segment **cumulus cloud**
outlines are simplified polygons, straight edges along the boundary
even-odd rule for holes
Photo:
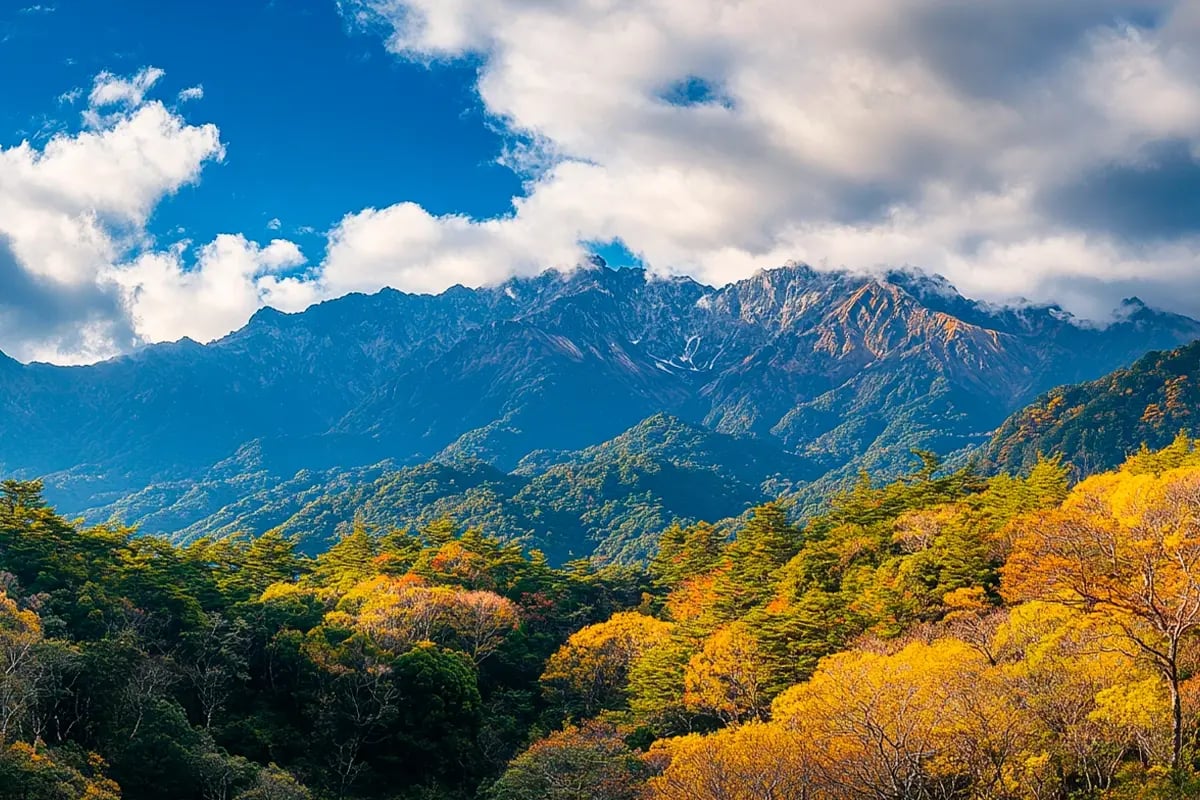
[[[125,318],[122,300],[116,288],[87,281],[62,283],[24,268],[14,253],[10,237],[0,235],[0,337],[3,341],[24,343],[25,347],[15,352],[26,358],[45,360],[63,360],[62,354],[80,355],[85,361],[90,354],[104,354],[114,348],[128,348],[136,343],[137,337]]]
[[[119,76],[107,71],[99,74],[95,77],[93,86],[88,96],[89,107],[84,114],[84,120],[93,127],[99,127],[120,120],[122,110],[141,106],[145,101],[147,94],[166,72],[156,67],[145,67],[132,76],[127,77]],[[115,107],[117,111],[107,115],[105,110]]]
[[[181,334],[207,340],[238,326],[263,303],[296,310],[319,299],[386,286],[432,292],[457,283],[475,285],[580,262],[589,243],[619,240],[653,270],[722,283],[795,258],[820,266],[865,269],[911,265],[944,274],[970,295],[1000,302],[1018,296],[1059,302],[1083,317],[1102,318],[1125,295],[1135,293],[1157,305],[1200,316],[1200,21],[1196,0],[849,0],[818,4],[770,0],[341,0],[350,22],[381,34],[396,57],[430,65],[463,59],[478,65],[477,92],[509,143],[497,157],[527,180],[508,213],[490,220],[432,213],[410,202],[349,212],[328,233],[324,256],[307,264],[296,245],[280,238],[263,245],[233,234],[202,244],[150,241],[145,223],[156,204],[224,156],[217,127],[191,123],[153,98],[163,72],[150,66],[132,75],[100,74],[89,90],[64,95],[63,103],[87,100],[83,128],[37,147],[24,143],[0,153],[0,279],[28,302],[0,301],[0,347],[22,358],[83,361]],[[25,307],[45,308],[35,322]]]
[[[535,164],[526,193],[503,219],[435,218],[407,204],[350,215],[334,232],[325,277],[331,287],[437,288],[457,281],[482,282],[577,256],[580,241],[619,239],[653,269],[722,282],[788,259],[855,268],[916,265],[945,274],[965,290],[997,301],[1018,295],[1066,302],[1083,315],[1100,316],[1139,278],[1164,306],[1200,314],[1200,298],[1193,289],[1200,269],[1200,225],[1195,214],[1200,178],[1200,12],[1191,0],[984,0],[977,2],[847,0],[815,5],[782,0],[609,0],[551,0],[360,0],[342,7],[354,23],[383,30],[395,55],[432,64],[461,57],[480,60],[478,91],[486,107],[522,144],[518,164]]]
[[[237,327],[263,301],[286,305],[287,289],[276,289],[284,273],[304,260],[294,244],[279,239],[263,247],[239,237],[222,237],[199,249],[194,268],[182,266],[188,243],[178,242],[161,251],[146,231],[147,220],[161,199],[198,179],[205,165],[224,157],[219,131],[213,124],[193,125],[148,95],[163,71],[147,67],[129,78],[103,73],[92,84],[82,130],[56,135],[39,148],[26,141],[0,151],[0,348],[20,359],[70,363],[94,361],[148,342],[188,335],[208,339]]]
[[[298,298],[292,295],[293,283],[279,274],[306,261],[298,247],[290,241],[277,239],[264,246],[248,241],[244,236],[224,234],[199,249],[194,265],[184,266],[185,243],[164,252],[148,252],[112,273],[111,278],[127,298],[133,324],[140,336],[150,341],[174,340],[183,336],[205,341],[242,325],[254,311],[266,304],[285,310],[298,310],[312,301],[312,295],[302,292]]]
[[[414,203],[403,203],[383,209],[370,209],[346,216],[330,234],[327,252],[319,277],[320,292],[334,296],[353,291],[372,291],[386,285],[414,291],[435,292],[457,283],[476,286],[513,274],[531,274],[553,265],[573,266],[583,254],[580,245],[569,236],[546,241],[518,215],[512,218],[479,222],[460,216],[432,216]]]

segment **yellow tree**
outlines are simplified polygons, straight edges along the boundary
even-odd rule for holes
[[[649,649],[667,643],[674,625],[636,612],[615,613],[609,620],[580,629],[549,659],[541,679],[547,695],[561,705],[565,715],[589,717],[602,709],[620,707],[627,698],[628,673],[634,662]]]
[[[763,719],[769,707],[765,686],[768,680],[766,665],[755,640],[743,624],[735,623],[721,628],[706,640],[701,651],[690,658],[684,673],[684,702],[686,706],[713,714],[728,722],[746,719]]]
[[[1172,711],[1171,767],[1180,767],[1183,737],[1181,649],[1200,626],[1200,467],[1183,467],[1155,475],[1124,471],[1092,477],[1078,485],[1060,508],[1018,520],[1010,557],[1003,571],[1003,591],[1008,599],[1042,598],[1103,616],[1120,630],[1122,646],[1153,663],[1168,684]]]
[[[37,614],[32,611],[19,609],[16,603],[0,587],[0,741],[14,740],[26,715],[33,707],[39,693],[37,659],[37,648],[43,639],[41,624]]]
[[[774,719],[804,734],[811,743],[812,774],[823,791],[822,797],[897,797],[957,796],[965,785],[973,787],[978,797],[1001,798],[1014,796],[1017,784],[1025,780],[1023,743],[1028,737],[1030,720],[1013,708],[996,671],[979,652],[959,640],[944,640],[929,644],[914,642],[893,654],[853,650],[824,659],[810,681],[788,690],[773,703]]]
[[[519,611],[515,603],[488,590],[465,590],[442,586],[432,586],[419,576],[407,574],[400,576],[379,575],[358,583],[340,599],[337,610],[327,621],[343,615],[347,625],[368,635],[380,646],[395,654],[403,653],[421,641],[432,641],[457,647],[469,655],[477,666],[492,655],[520,622]]]
[[[380,575],[361,582],[352,588],[340,601],[338,610],[350,614],[353,627],[366,633],[380,646],[396,654],[404,652],[419,642],[441,640],[448,625],[456,594],[454,590],[447,587],[430,586],[422,579],[412,574],[396,577]]]
[[[463,648],[477,666],[493,654],[503,642],[520,624],[519,610],[515,603],[490,591],[477,590],[460,592],[455,595],[449,613],[449,621]]]
[[[1006,693],[1037,719],[1046,752],[1058,763],[1061,772],[1090,793],[1109,788],[1130,751],[1137,749],[1145,762],[1166,761],[1170,748],[1169,706],[1165,681],[1143,661],[1104,644],[1121,631],[1102,617],[1081,612],[1059,604],[1031,602],[1013,608],[1008,618],[996,630],[989,649],[997,656]]]
[[[802,733],[783,725],[756,722],[723,730],[708,736],[693,735],[657,742],[646,758],[661,771],[648,782],[646,800],[807,800],[819,797],[812,770],[809,741]]]

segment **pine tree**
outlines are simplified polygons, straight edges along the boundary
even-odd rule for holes
[[[356,522],[352,530],[317,558],[312,573],[313,582],[321,586],[330,586],[345,590],[376,572],[373,562],[379,553],[377,541],[369,535],[364,526]]]
[[[801,533],[789,520],[787,511],[779,501],[759,505],[752,512],[752,516],[725,551],[729,567],[715,586],[713,608],[718,621],[728,621],[738,618],[768,597],[776,574],[800,549]]]
[[[712,569],[720,559],[723,542],[722,537],[714,526],[706,522],[700,522],[685,528],[676,522],[661,534],[658,551],[648,569],[658,585],[664,588],[673,588],[686,579],[706,572]]]
[[[427,524],[422,530],[422,534],[427,546],[435,548],[458,539],[460,534],[457,524],[449,516],[443,516]]]

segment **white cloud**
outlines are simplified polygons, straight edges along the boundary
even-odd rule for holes
[[[129,77],[118,76],[110,72],[102,72],[95,77],[92,89],[89,95],[89,104],[97,109],[115,105],[130,107],[142,104],[148,91],[166,74],[162,69],[154,67],[146,67]]]
[[[294,299],[289,290],[291,285],[277,273],[303,264],[305,259],[297,246],[288,240],[276,239],[263,247],[240,236],[227,234],[200,248],[194,266],[184,267],[185,243],[165,252],[148,252],[110,272],[108,277],[118,285],[127,299],[135,328],[144,339],[151,341],[173,340],[185,336],[201,341],[208,341],[241,326],[254,311],[268,303],[284,310],[298,310],[312,301],[311,295]]]
[[[327,255],[320,274],[320,293],[330,297],[353,291],[374,291],[383,286],[397,286],[413,291],[438,291],[456,283],[476,286],[496,280],[498,267],[502,274],[531,274],[552,265],[572,266],[584,255],[581,247],[572,240],[542,241],[538,231],[526,226],[519,217],[480,222],[459,216],[434,217],[415,204],[403,203],[379,210],[370,209],[346,216],[330,234]]]
[[[202,99],[204,96],[204,90],[201,85],[191,86],[180,91],[177,96],[178,101],[185,102]]]
[[[456,281],[483,282],[526,271],[541,248],[544,264],[571,257],[579,241],[619,239],[656,269],[721,282],[790,258],[853,268],[911,264],[943,272],[965,289],[997,300],[1020,294],[1046,300],[1079,283],[1070,301],[1084,313],[1099,313],[1137,272],[1167,286],[1194,287],[1200,256],[1200,218],[1168,235],[1137,228],[1159,202],[1153,177],[1181,166],[1156,160],[1179,142],[1200,155],[1200,14],[1189,0],[987,0],[969,4],[923,0],[847,0],[833,4],[803,4],[785,0],[610,0],[552,0],[360,0],[347,11],[357,23],[389,25],[388,46],[397,56],[431,63],[463,57],[481,58],[478,88],[485,107],[513,133],[536,144],[530,162],[544,164],[508,217],[480,221],[431,216],[407,204],[350,216],[335,230],[325,275],[329,287],[437,289]],[[1120,197],[1128,218],[1111,225],[1087,225],[1079,197],[1105,202],[1105,189]],[[1166,305],[1200,314],[1196,292],[1162,292]],[[683,86],[703,87],[699,103],[668,102]]]
[[[142,341],[174,337],[154,311],[166,301],[149,296],[165,291],[162,268],[157,274],[147,264],[163,264],[182,255],[181,246],[157,253],[145,227],[154,207],[166,196],[198,180],[204,165],[222,159],[225,151],[217,128],[210,124],[193,125],[146,94],[163,73],[149,67],[128,79],[105,73],[97,78],[90,95],[86,129],[54,136],[40,148],[26,142],[0,150],[0,283],[0,348],[19,358],[83,363],[127,350]],[[194,302],[180,303],[194,318],[209,318],[208,305],[224,310],[232,300],[207,291],[209,275],[238,275],[247,259],[261,261],[261,272],[295,264],[299,254],[282,242],[259,249],[247,244],[248,255],[235,259],[237,248],[216,243],[201,251],[201,279],[173,275],[180,286],[196,288]],[[223,268],[228,259],[243,266]],[[153,277],[161,279],[149,289]],[[182,300],[178,291],[170,299]]]

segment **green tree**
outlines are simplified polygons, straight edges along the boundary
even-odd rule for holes
[[[641,784],[648,775],[648,769],[619,736],[614,728],[600,723],[592,722],[579,727],[570,727],[536,743],[515,759],[489,792],[490,800],[635,800],[640,796]]]
[[[311,579],[317,586],[326,586],[345,591],[375,573],[374,562],[379,553],[378,543],[361,524],[356,523],[352,530],[343,536],[327,550],[317,557],[311,575]]]
[[[735,620],[766,599],[771,592],[776,574],[801,548],[801,532],[790,522],[787,511],[782,503],[772,502],[757,507],[725,552],[729,567],[714,587],[713,608],[719,621]]]

